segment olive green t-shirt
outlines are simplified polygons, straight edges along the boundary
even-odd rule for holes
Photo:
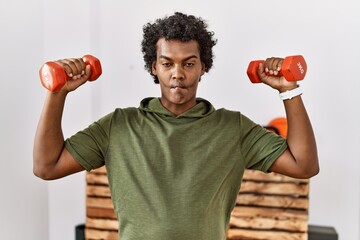
[[[216,110],[208,101],[199,98],[195,107],[176,117],[161,105],[159,98],[145,98],[138,108],[117,109],[65,141],[65,146],[77,161],[88,171],[106,165],[113,204],[119,221],[119,240],[224,240],[229,219],[238,194],[244,170],[248,168],[256,169],[266,172],[273,163],[287,148],[285,139],[265,129],[238,112],[221,109]]]

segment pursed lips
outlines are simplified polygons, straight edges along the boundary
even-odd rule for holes
[[[171,89],[180,88],[185,88],[186,87],[183,83],[179,82],[174,82],[176,83],[172,83],[170,87]]]

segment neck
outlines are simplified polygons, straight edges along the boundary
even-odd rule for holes
[[[176,104],[170,103],[162,98],[161,97],[161,102],[164,107],[170,112],[176,116],[178,116],[184,113],[195,106],[196,104],[196,99],[195,99],[192,101],[182,104]]]

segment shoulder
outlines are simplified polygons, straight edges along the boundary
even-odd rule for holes
[[[133,107],[128,107],[130,108],[117,108],[111,112],[103,116],[96,121],[95,120],[94,124],[103,126],[104,125],[111,125],[113,121],[114,122],[118,121],[122,119],[125,119],[131,116],[137,115],[139,111],[137,108]]]
[[[145,113],[144,110],[141,109],[136,107],[128,107],[126,108],[118,108],[113,111],[114,112],[110,114],[112,119],[111,121],[114,123],[120,123],[129,122],[134,123],[144,118],[145,117]]]
[[[245,116],[239,111],[226,109],[227,108],[221,108],[216,110],[215,109],[215,114],[216,114],[223,117],[231,117],[239,119]]]
[[[128,107],[126,108],[117,108],[113,111],[113,115],[115,116],[122,115],[128,115],[137,114],[142,111],[138,108],[134,107]]]
[[[235,110],[231,110],[224,108],[220,108],[215,111],[215,114],[217,114],[219,118],[222,118],[227,121],[231,120],[236,121],[238,125],[242,128],[253,128],[260,125],[256,123],[246,115],[239,111]]]

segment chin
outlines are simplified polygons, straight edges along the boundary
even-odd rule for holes
[[[181,105],[187,102],[185,98],[177,97],[179,98],[175,97],[173,97],[169,99],[172,104]]]

